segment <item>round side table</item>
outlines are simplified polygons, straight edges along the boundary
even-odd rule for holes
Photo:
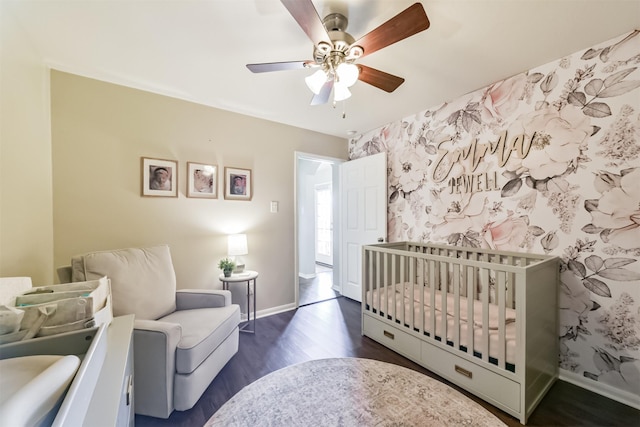
[[[246,270],[242,273],[233,274],[226,278],[223,273],[219,275],[219,280],[222,282],[224,290],[229,290],[229,284],[232,283],[246,282],[247,288],[247,321],[240,328],[240,332],[255,333],[256,311],[256,280],[258,276],[258,272],[249,270]],[[250,306],[251,292],[251,285],[253,282],[253,317],[252,319]],[[247,329],[251,323],[253,327],[252,329]]]

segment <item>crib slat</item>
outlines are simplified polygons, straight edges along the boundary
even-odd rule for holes
[[[369,285],[368,270],[368,264],[369,266],[368,257],[368,250],[365,248],[363,248],[362,257],[362,276],[361,280],[362,300],[362,304],[368,304],[367,301],[369,301],[365,298],[367,295],[367,289]]]
[[[408,318],[407,308],[408,308],[406,303],[409,296],[407,294],[407,290],[405,285],[406,281],[405,270],[405,256],[399,256],[399,283],[402,283],[401,290],[401,294],[399,297],[400,301],[401,319],[404,325],[411,327],[411,324]],[[398,306],[396,302],[396,307]]]
[[[391,271],[391,254],[387,253],[382,254],[384,258],[383,273],[383,281],[381,284],[384,290],[384,295],[383,293],[384,301],[384,313],[386,318],[391,319],[390,305],[389,300],[389,288],[392,284]]]
[[[429,306],[430,314],[430,326],[429,331],[433,340],[436,335],[435,307],[436,283],[437,278],[436,269],[436,261],[429,260],[429,276],[430,298]]]
[[[482,288],[482,345],[483,343],[482,359],[488,362],[489,358],[489,342],[490,344],[489,335],[489,296],[490,292],[489,279],[489,270],[483,268],[481,271],[482,282],[481,280]]]
[[[452,338],[454,347],[457,351],[460,347],[460,264],[455,263],[457,264],[453,264],[453,278],[454,308],[453,306],[454,314],[454,323],[453,327],[454,329]]]
[[[506,368],[506,350],[505,327],[505,320],[506,306],[505,302],[506,292],[505,284],[506,280],[504,272],[499,271],[496,273],[497,277],[496,290],[498,298],[497,299],[499,313],[498,316],[498,366],[502,368]]]
[[[411,325],[413,330],[420,330],[420,325],[418,325],[418,320],[416,317],[416,304],[418,304],[415,299],[415,290],[419,289],[418,284],[416,281],[416,262],[418,261],[415,256],[411,256],[408,260],[409,278],[411,285],[411,304],[409,304],[411,311]]]
[[[379,306],[385,318],[388,314],[388,298],[386,293],[387,291],[388,279],[387,277],[389,268],[388,267],[388,253],[381,253],[382,259],[380,281],[380,289],[381,293],[379,294],[380,299],[380,304]]]
[[[372,305],[373,307],[374,303],[377,310],[375,311],[379,316],[380,310],[380,303],[379,299],[380,287],[380,271],[381,267],[380,260],[380,252],[375,252],[371,257],[375,257],[374,266],[370,267],[372,271],[372,275],[373,279],[372,288],[376,290],[377,292],[371,296]],[[378,299],[378,302],[374,301],[374,297]]]
[[[396,262],[396,269],[398,274],[396,283],[401,283],[400,293],[394,291],[394,294],[396,297],[395,305],[398,317],[397,320],[401,322],[403,325],[407,325],[407,317],[405,300],[406,296],[406,288],[404,283],[403,262],[404,256],[395,256]]]
[[[418,283],[419,283],[419,297],[420,301],[419,306],[419,329],[421,336],[424,336],[426,327],[424,315],[425,315],[425,308],[424,293],[426,285],[425,280],[427,276],[426,267],[426,260],[420,260],[418,267],[421,271]]]
[[[368,266],[371,273],[371,303],[371,309],[373,313],[379,314],[380,309],[379,300],[379,296],[378,273],[380,264],[379,259],[380,252],[374,251],[371,255],[373,265]]]
[[[514,273],[508,273],[507,277],[507,281],[509,284],[507,287],[507,292],[506,296],[507,306],[510,308],[515,308],[515,297],[514,293],[515,289],[514,280]],[[508,256],[507,265],[517,265],[513,256]]]
[[[370,251],[365,248],[363,250],[363,265],[362,272],[363,270],[362,285],[362,304],[370,305],[369,300],[366,296],[373,295],[369,292],[371,284],[371,277],[369,273],[370,269]]]
[[[473,350],[475,345],[474,340],[474,330],[473,326],[474,312],[474,308],[473,304],[476,286],[475,284],[476,268],[471,266],[465,268],[467,273],[465,276],[468,291],[467,304],[467,353],[473,355]]]
[[[375,261],[373,261],[374,256],[378,254],[374,252],[369,250],[367,252],[367,262],[368,264],[366,270],[368,275],[367,286],[367,291],[369,292],[371,304],[370,310],[373,312],[374,310],[374,296],[375,282],[374,269],[374,265],[376,265]]]
[[[449,263],[441,262],[440,265],[440,280],[441,302],[441,335],[442,341],[445,345],[447,342],[447,325],[448,321],[447,316],[448,311],[447,302],[447,298],[449,279],[448,280],[449,267]]]
[[[390,300],[391,307],[389,310],[390,313],[394,322],[398,321],[397,312],[397,305],[395,287],[395,283],[397,283],[397,277],[396,262],[397,256],[392,254],[390,255],[391,259],[391,281],[387,285],[387,292],[391,292],[392,297],[387,299]]]

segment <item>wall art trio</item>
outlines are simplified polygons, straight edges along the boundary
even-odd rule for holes
[[[141,195],[147,197],[178,197],[178,161],[143,157],[141,157]],[[218,199],[218,165],[191,162],[187,162],[187,182],[186,195],[191,198]],[[250,201],[252,197],[252,169],[225,167],[224,172],[223,194],[225,199]]]

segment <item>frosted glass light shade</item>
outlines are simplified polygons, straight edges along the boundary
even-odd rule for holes
[[[327,80],[327,74],[322,70],[318,70],[313,74],[305,78],[305,81],[307,85],[312,92],[317,95],[319,94],[323,86]]]
[[[347,87],[350,87],[354,85],[358,79],[359,75],[359,68],[355,65],[351,63],[342,63],[337,67],[336,72],[338,76],[338,80]]]
[[[247,255],[248,253],[247,237],[246,234],[237,234],[233,235],[228,235],[228,256],[236,256]]]
[[[336,82],[334,85],[334,100],[337,101],[341,101],[347,99],[351,97],[351,93],[346,85],[345,85],[341,82]]]

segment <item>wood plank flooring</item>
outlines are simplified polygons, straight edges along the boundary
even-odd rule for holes
[[[427,370],[361,334],[360,304],[343,297],[302,307],[296,310],[257,319],[256,334],[240,334],[240,350],[218,375],[192,410],[181,412],[176,411],[166,420],[136,415],[136,426],[202,426],[218,408],[245,386],[271,372],[290,365],[316,359],[338,357],[358,357],[374,359],[406,367],[446,382]],[[640,426],[640,411],[563,381],[558,380],[530,418],[527,426]],[[484,406],[509,426],[521,426],[516,419],[458,388],[452,386]]]
[[[314,278],[310,279],[299,278],[299,305],[302,306],[338,297],[340,294],[332,288],[333,282],[333,270],[329,268],[320,265],[316,265],[316,275]]]

